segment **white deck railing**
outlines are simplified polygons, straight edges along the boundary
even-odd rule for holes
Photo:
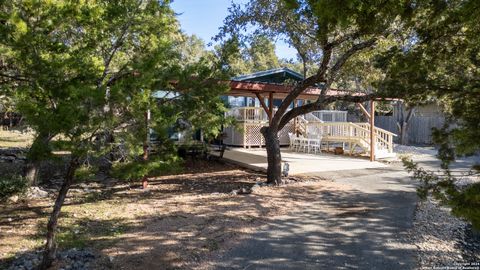
[[[313,115],[322,121],[327,122],[346,122],[347,120],[347,111],[326,110],[325,110],[320,110],[322,111],[316,111],[312,112]]]
[[[263,108],[261,107],[236,107],[231,109],[225,114],[228,116],[232,116],[238,121],[251,121],[255,122],[262,121],[268,121],[268,117]],[[305,119],[310,122],[347,122],[347,111],[321,110],[323,111],[315,111],[302,116]],[[276,113],[276,107],[273,112]]]
[[[344,142],[358,142],[358,145],[366,150],[370,149],[370,124],[366,123],[336,122],[314,123],[307,123],[307,133],[322,134],[322,138],[333,141]],[[375,147],[379,150],[386,150],[391,154],[393,151],[393,138],[395,134],[380,128],[375,127],[374,131],[375,135]]]
[[[267,115],[262,107],[235,107],[237,108],[232,108],[225,114],[228,116],[234,117],[236,121],[258,122],[268,122],[268,115]]]
[[[298,117],[295,126],[292,121],[291,127],[288,132],[300,132],[306,136],[309,134],[322,134],[322,140],[334,142],[342,142],[355,144],[367,151],[370,149],[370,123],[358,123],[346,122],[347,116],[347,111],[316,111],[311,113]],[[243,125],[243,131],[237,131],[240,133],[231,137],[243,137],[242,142],[235,143],[234,145],[263,145],[263,138],[259,131],[261,127],[268,124],[268,116],[262,107],[237,107],[229,110],[225,115],[233,117]],[[389,153],[393,153],[393,138],[395,134],[380,128],[375,127],[374,131],[375,135],[375,148],[379,150],[387,150]]]

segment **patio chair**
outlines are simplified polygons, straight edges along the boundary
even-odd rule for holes
[[[321,153],[321,135],[314,134],[310,134],[312,135],[309,135],[308,146],[308,152],[314,152],[314,154]]]
[[[301,136],[297,138],[297,140],[299,143],[298,148],[297,146],[297,151],[308,152],[308,150],[309,140],[303,136]]]
[[[292,133],[289,132],[288,134],[289,140],[289,147],[291,150],[295,150],[296,142],[296,136]]]

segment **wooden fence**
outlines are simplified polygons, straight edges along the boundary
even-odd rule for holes
[[[439,128],[443,126],[444,120],[443,116],[415,116],[410,120],[407,135],[407,139],[410,144],[431,144],[432,142],[431,134],[434,127]],[[376,126],[394,133],[398,135],[399,131],[397,125],[396,119],[392,116],[375,116],[375,126]],[[395,138],[398,143],[399,136]]]

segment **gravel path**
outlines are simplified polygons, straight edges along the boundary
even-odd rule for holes
[[[475,263],[480,263],[480,236],[472,234],[472,226],[462,220],[451,215],[450,209],[442,206],[432,198],[430,197],[423,201],[419,202],[415,215],[414,227],[411,233],[412,241],[418,249],[419,269],[441,269],[442,267],[469,266],[475,266]],[[478,264],[476,269],[480,268]]]
[[[474,233],[470,224],[463,220],[452,215],[449,208],[442,205],[431,197],[429,197],[424,201],[420,201],[417,206],[413,230],[411,232],[411,240],[417,248],[419,269],[458,269],[472,267],[471,269],[480,269],[480,233]],[[395,145],[395,151],[400,154],[407,154],[411,156],[414,161],[419,163],[419,166],[431,171],[436,172],[440,169],[440,162],[435,156],[438,152],[432,147],[423,147]],[[470,166],[480,163],[480,156],[471,156],[457,159],[451,166],[452,174],[458,178],[457,186],[465,186],[480,181],[479,177],[469,175]]]

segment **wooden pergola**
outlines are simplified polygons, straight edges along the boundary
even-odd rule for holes
[[[267,83],[254,82],[236,81],[230,81],[230,90],[228,93],[229,96],[238,96],[258,98],[262,107],[266,113],[271,122],[273,115],[273,99],[284,99],[294,87],[290,85],[286,85]],[[370,112],[361,104],[357,102],[357,105],[368,120],[370,127],[370,160],[375,161],[375,134],[374,130],[375,114],[375,101],[371,99],[370,104]],[[298,96],[292,106],[297,106],[297,100],[307,100],[314,101],[318,99],[321,89],[317,88],[308,88]],[[353,93],[346,91],[333,89],[328,91],[327,96],[333,96],[352,95],[363,96],[366,94],[360,93]],[[266,97],[269,100],[268,107],[264,100]]]

